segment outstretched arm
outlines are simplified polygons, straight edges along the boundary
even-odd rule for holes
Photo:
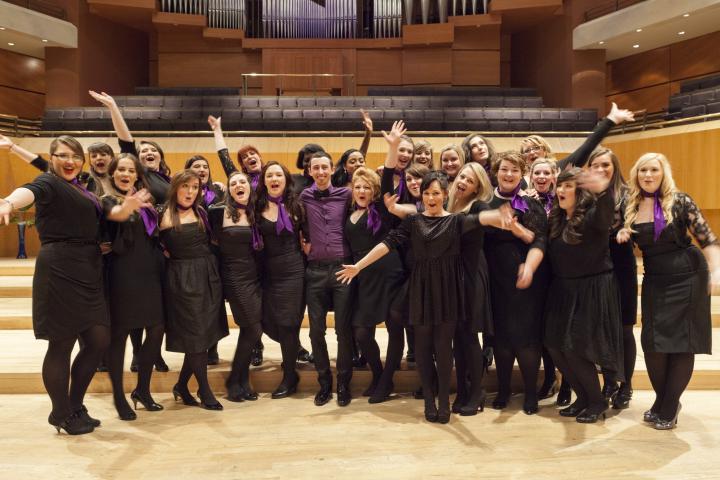
[[[382,131],[383,136],[388,144],[388,151],[384,166],[387,168],[394,170],[397,166],[398,150],[401,140],[402,135],[406,132],[405,123],[401,120],[393,123],[390,133]]]
[[[515,288],[522,289],[528,288],[532,282],[534,274],[542,261],[544,256],[543,251],[539,248],[531,248],[528,252],[525,262],[519,266],[518,274]]]
[[[124,222],[135,212],[143,208],[148,208],[152,206],[150,202],[150,193],[145,189],[144,189],[132,194],[128,193],[123,201],[122,205],[115,205],[106,215],[107,219],[117,222]]]
[[[365,128],[365,131],[362,143],[359,149],[363,156],[363,157],[367,157],[367,153],[373,130],[373,124],[372,120],[367,112],[361,109],[360,111],[363,119],[363,124]]]
[[[105,106],[110,110],[113,127],[119,139],[126,142],[133,142],[133,137],[122,115],[122,114],[113,97],[104,92],[98,93],[91,90],[89,92],[90,96]]]
[[[417,214],[417,209],[415,205],[409,204],[398,204],[397,202],[399,197],[395,194],[391,195],[387,192],[383,197],[384,202],[385,206],[390,213],[402,219],[410,215]]]
[[[224,139],[221,124],[221,117],[208,116],[208,123],[213,132],[216,150],[226,176],[228,177],[238,169],[233,163],[230,157],[227,145]]]
[[[348,285],[356,275],[357,276],[361,270],[376,262],[384,256],[389,253],[390,250],[388,246],[383,243],[379,243],[359,261],[353,265],[343,265],[343,268],[336,273],[337,280]]]
[[[47,171],[48,164],[47,161],[35,154],[19,146],[3,135],[0,135],[0,150],[6,150],[16,155],[26,162],[34,166],[42,171]]]
[[[26,207],[34,203],[35,199],[33,192],[29,189],[24,187],[21,187],[16,189],[9,195],[3,199],[0,199],[0,224],[10,224],[10,216],[14,210]]]

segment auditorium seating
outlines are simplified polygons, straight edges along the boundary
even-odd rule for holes
[[[668,108],[668,119],[673,119],[693,117],[709,114],[720,113],[720,74],[682,82],[680,92],[670,97]]]

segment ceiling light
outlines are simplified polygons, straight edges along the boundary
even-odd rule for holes
[[[5,30],[5,27],[0,27],[0,30]]]
[[[605,41],[600,41],[599,43],[600,45],[604,45],[605,43]]]
[[[634,46],[633,44],[633,48],[637,48],[636,49],[640,47],[640,46],[639,44],[635,44]]]
[[[49,41],[46,39],[42,39],[43,44],[44,43],[47,43]]]
[[[685,33],[685,31],[680,31],[679,30],[678,35],[684,35]]]
[[[8,42],[8,46],[15,46],[15,43],[11,42]]]
[[[685,13],[684,15],[683,13],[683,17],[688,17],[691,15],[689,13]]]
[[[636,29],[637,34],[638,33],[642,32],[642,28],[637,28],[639,29]]]

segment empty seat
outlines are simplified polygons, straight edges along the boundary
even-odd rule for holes
[[[321,119],[323,118],[323,114],[322,110],[318,109],[306,109],[302,111],[302,118],[311,119],[315,120],[316,119]]]
[[[706,112],[707,114],[720,113],[720,102],[712,102],[714,103],[709,103],[706,107]]]
[[[155,96],[149,96],[145,97],[145,106],[150,107],[162,107],[164,103],[164,98],[161,96],[157,95]]]
[[[239,106],[239,97],[235,96],[228,96],[226,97],[220,97],[220,105],[221,109],[230,109],[235,108]]]
[[[550,121],[544,120],[531,120],[531,128],[529,128],[533,131],[539,131],[544,132],[551,131],[552,129],[552,124]]]
[[[147,107],[142,109],[141,114],[141,118],[144,120],[157,120],[161,118],[162,108],[152,107]]]
[[[279,97],[278,100],[278,107],[283,108],[295,108],[298,106],[296,97]]]
[[[523,105],[521,105],[525,108],[542,108],[543,106],[543,102],[541,97],[523,97]]]
[[[467,97],[469,98],[465,98],[465,107],[479,107],[481,108],[486,107],[486,98],[484,97]]]
[[[243,108],[257,108],[259,99],[256,97],[240,97],[239,100],[239,106]]]
[[[373,106],[376,108],[391,108],[392,106],[392,98],[388,97],[375,97],[373,102]]]
[[[354,106],[358,108],[364,108],[362,109],[372,108],[375,106],[374,103],[374,98],[372,97],[365,96],[361,96],[359,97],[355,97],[354,102]]]
[[[578,113],[576,110],[568,109],[561,109],[560,112],[560,119],[563,120],[569,120],[573,121],[578,119]]]
[[[242,112],[242,118],[245,119],[261,119],[263,116],[263,109],[251,108],[249,109],[243,109]]]
[[[560,119],[560,113],[558,109],[541,109],[540,113],[541,115],[541,119],[546,120],[556,120]]]
[[[503,107],[504,105],[504,98],[502,97],[491,96],[485,98],[485,106],[488,107]]]
[[[713,87],[720,86],[720,75],[712,75],[714,76],[705,77],[701,79],[700,84],[700,88],[704,89]]]
[[[316,105],[316,101],[315,97],[298,97],[297,100],[297,106],[300,107],[315,107]]]
[[[711,102],[715,100],[715,92],[714,89],[706,90],[696,92],[690,95],[690,105],[704,105]]]
[[[450,108],[444,110],[444,118],[447,120],[462,120],[464,117],[464,109],[458,108]]]
[[[202,98],[200,97],[193,97],[187,96],[189,97],[181,97],[181,104],[183,108],[197,108],[201,107],[202,103]]]
[[[575,123],[576,129],[578,131],[592,131],[596,125],[596,121],[584,120],[579,120],[579,121]]]
[[[583,121],[596,122],[598,118],[597,110],[593,109],[583,109],[578,111],[578,120]]]
[[[419,109],[410,108],[412,109],[403,109],[403,119],[408,122],[415,120],[420,120],[424,119],[424,112]]]
[[[44,119],[59,119],[63,117],[64,111],[63,109],[45,109]]]
[[[164,98],[163,107],[166,108],[178,108],[182,106],[183,105],[181,97],[175,97],[167,96],[165,97]]]
[[[522,118],[522,110],[518,109],[515,109],[507,108],[503,110],[503,118],[507,119],[516,120],[521,120]]]
[[[505,118],[504,115],[504,111],[503,109],[495,108],[489,108],[485,109],[485,118],[489,120],[497,120]]]
[[[468,120],[480,120],[485,118],[484,113],[484,109],[480,108],[469,108],[464,110],[464,118]]]
[[[83,116],[84,119],[103,119],[103,112],[107,109],[100,107],[86,107]]]
[[[552,122],[552,130],[565,132],[574,131],[574,125],[576,122],[568,120],[556,120]]]
[[[541,119],[541,112],[539,109],[535,108],[524,108],[522,112],[522,117],[523,119],[532,120],[537,120]]]
[[[488,130],[493,131],[508,131],[510,130],[509,126],[509,122],[507,120],[493,119],[489,121]]]
[[[179,119],[181,114],[181,109],[177,108],[171,108],[163,107],[162,111],[161,112],[160,118],[164,120],[172,120]]]
[[[302,110],[298,109],[284,109],[286,110],[282,110],[282,118],[285,119],[299,119],[303,118]]]
[[[411,98],[411,106],[414,108],[426,108],[430,107],[430,98],[428,97],[414,96],[409,98]]]
[[[145,106],[146,102],[146,97],[136,96],[130,96],[126,98],[125,102],[125,106],[130,107],[141,107]]]
[[[668,111],[671,113],[677,113],[681,112],[683,106],[690,105],[690,95],[674,95],[670,97]]]
[[[392,106],[395,108],[410,108],[412,105],[412,98],[414,97],[392,97]]]
[[[530,120],[511,120],[509,126],[510,130],[515,131],[519,131],[526,132],[531,130],[530,124]]]
[[[354,101],[355,101],[354,97],[333,97],[334,101],[334,106],[336,107],[345,108],[349,108],[354,107]]]
[[[63,115],[62,119],[82,119],[84,115],[84,109],[80,108],[66,108]]]
[[[215,107],[219,110],[222,105],[222,101],[223,99],[222,97],[212,96],[202,97],[202,107]]]
[[[257,102],[258,100],[258,104],[257,104],[259,108],[274,108],[278,106],[278,101],[277,97],[271,96],[268,96],[264,97],[258,97]]]
[[[691,92],[696,90],[700,88],[701,83],[701,79],[690,79],[692,80],[688,80],[681,83],[681,92],[684,93]]]
[[[324,96],[322,97],[317,97],[315,101],[316,106],[324,108],[330,107],[334,107],[335,105],[335,97]]]
[[[343,118],[343,110],[339,109],[324,109],[323,112],[323,118],[326,119],[336,119],[338,120]]]
[[[182,108],[181,111],[181,119],[188,120],[200,120],[202,117],[202,110],[198,108]]]
[[[706,111],[706,105],[692,105],[690,106],[686,106],[682,108],[682,114],[681,114],[683,118],[696,116],[705,115]]]
[[[506,97],[502,100],[504,101],[504,106],[506,107],[515,108],[519,108],[523,107],[523,98],[521,97]]]

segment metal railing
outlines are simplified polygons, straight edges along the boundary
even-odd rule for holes
[[[41,130],[41,121],[22,118],[14,115],[0,114],[0,133],[11,136],[18,137],[33,135],[37,135]]]
[[[607,15],[614,12],[645,1],[646,0],[613,0],[601,5],[587,10],[584,15],[585,22]]]
[[[248,80],[254,78],[277,78],[278,82],[276,86],[277,96],[283,95],[285,89],[283,83],[283,78],[307,79],[311,80],[310,88],[313,92],[313,96],[317,96],[317,92],[319,88],[318,83],[319,79],[329,80],[335,78],[342,79],[344,85],[345,79],[349,79],[352,85],[347,93],[344,92],[343,95],[347,95],[354,96],[356,92],[355,74],[331,74],[327,73],[321,74],[281,74],[259,73],[247,73],[241,74],[242,80],[242,95],[248,95]],[[297,90],[298,86],[292,86],[291,90]]]

